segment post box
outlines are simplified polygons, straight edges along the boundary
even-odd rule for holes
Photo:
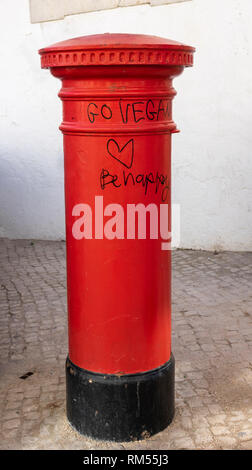
[[[103,440],[126,441],[146,438],[164,429],[172,420],[174,413],[174,358],[171,351],[171,134],[178,131],[172,117],[172,100],[176,93],[172,85],[172,79],[182,73],[184,67],[192,66],[194,48],[169,40],[153,36],[122,34],[103,34],[70,39],[40,50],[42,68],[49,68],[52,74],[63,82],[59,95],[63,103],[63,121],[60,127],[64,137],[65,199],[69,348],[66,364],[67,416],[72,426],[82,434]]]

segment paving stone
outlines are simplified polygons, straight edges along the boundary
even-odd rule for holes
[[[250,440],[245,442],[244,442],[239,445],[239,448],[243,450],[252,450],[252,440]]]
[[[228,427],[221,425],[214,425],[216,426],[212,426],[211,429],[212,433],[217,436],[223,435],[224,436],[230,432],[228,428]]]
[[[176,441],[173,441],[174,448],[179,449],[184,449],[186,450],[195,449],[195,445],[193,441],[190,437],[183,437],[185,438],[179,438],[174,440]]]
[[[16,410],[5,411],[2,416],[2,421],[8,421],[19,417],[20,412],[19,411],[15,409]]]
[[[226,416],[225,414],[221,414],[219,415],[209,416],[208,418],[208,422],[213,425],[218,424],[224,424],[225,420],[226,420]]]
[[[234,437],[226,436],[218,436],[217,440],[217,444],[222,448],[220,449],[226,450],[230,450],[235,449],[237,445],[237,441]]]
[[[20,426],[21,422],[21,420],[19,419],[10,419],[12,420],[4,421],[2,426],[3,430],[10,429],[18,428]]]
[[[184,429],[188,430],[192,429],[192,422],[191,418],[186,416],[182,416],[181,419],[181,424]]]
[[[238,432],[237,436],[241,442],[242,441],[251,440],[252,436],[252,431],[251,427],[249,428],[248,429],[247,424],[245,429],[240,429],[242,430]]]
[[[194,440],[197,446],[199,446],[202,448],[208,447],[209,444],[213,444],[214,443],[213,436],[209,429],[207,428],[202,428],[200,429],[194,433]]]

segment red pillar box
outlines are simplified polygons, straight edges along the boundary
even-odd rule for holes
[[[164,429],[172,420],[174,413],[174,360],[171,350],[171,253],[170,249],[171,213],[171,134],[178,131],[172,119],[172,100],[175,94],[171,79],[182,73],[185,66],[192,66],[194,48],[173,41],[151,36],[119,34],[105,34],[71,39],[40,50],[42,68],[49,68],[54,76],[63,81],[59,95],[63,102],[63,121],[60,128],[64,136],[67,269],[69,329],[69,355],[66,362],[67,392],[67,414],[71,425],[81,433],[96,438],[120,441],[142,439]]]

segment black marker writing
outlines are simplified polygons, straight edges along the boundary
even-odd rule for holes
[[[130,169],[133,163],[134,151],[134,141],[132,138],[121,147],[119,146],[118,142],[114,139],[109,139],[107,142],[107,150],[110,155],[111,156],[116,160],[129,169]]]

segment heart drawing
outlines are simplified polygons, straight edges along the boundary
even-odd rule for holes
[[[107,149],[109,154],[115,159],[127,168],[130,169],[132,165],[133,161],[134,151],[134,143],[133,139],[130,139],[124,146],[120,148],[119,144],[113,139],[109,139],[107,142]]]

